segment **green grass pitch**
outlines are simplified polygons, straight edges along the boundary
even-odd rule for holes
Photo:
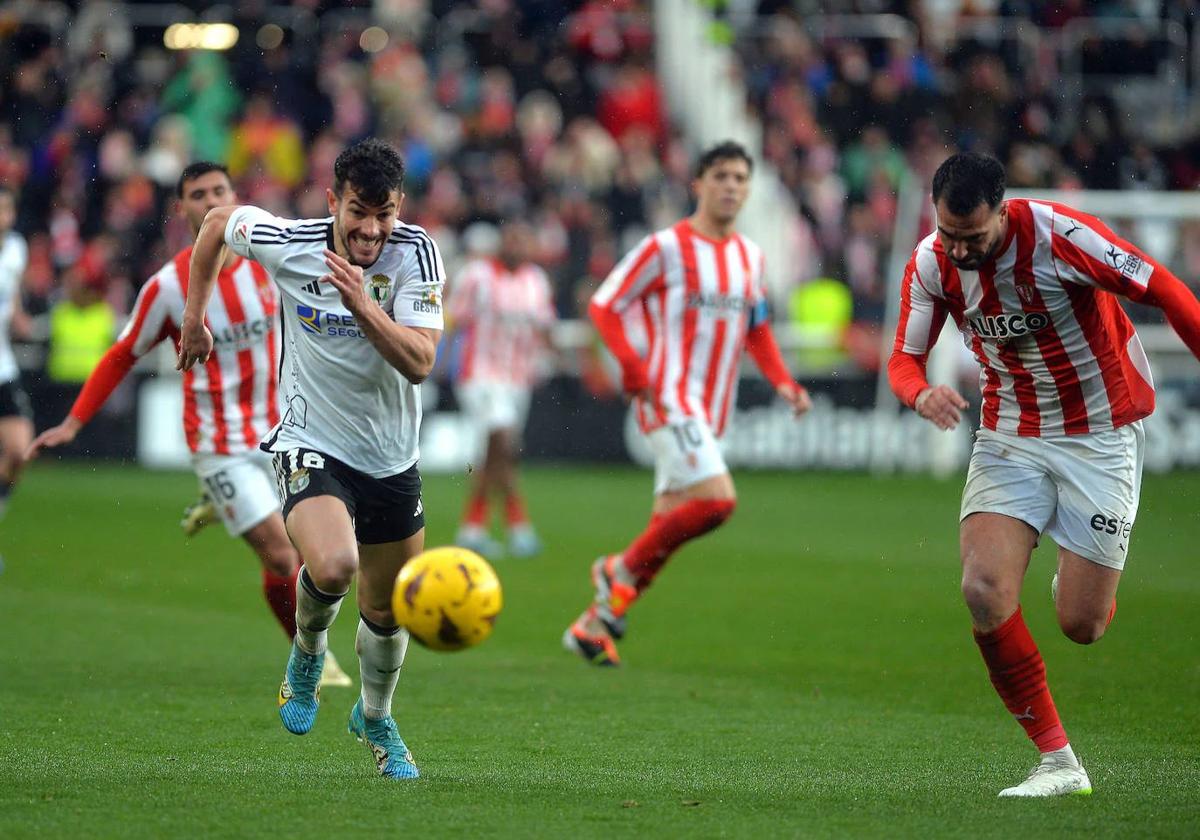
[[[274,704],[287,647],[261,599],[258,568],[248,550],[215,527],[186,542],[175,523],[195,489],[192,477],[108,466],[38,464],[18,491],[0,536],[0,837],[112,836],[445,837],[1195,836],[1200,824],[1200,532],[1196,512],[1200,474],[1148,478],[1117,619],[1108,636],[1092,648],[1075,647],[1056,630],[1048,590],[1053,554],[1045,545],[1034,558],[1023,600],[1065,724],[1094,781],[1093,797],[1031,802],[996,800],[997,790],[1021,779],[1037,757],[990,687],[958,595],[956,512],[960,483],[819,474],[739,474],[740,508],[726,528],[680,552],[633,613],[621,671],[591,669],[560,649],[560,633],[589,597],[588,564],[600,551],[619,549],[647,518],[651,476],[631,469],[538,468],[525,476],[530,505],[548,548],[538,560],[497,562],[507,602],[493,638],[478,649],[448,656],[411,648],[395,703],[396,717],[424,775],[413,784],[377,778],[370,754],[344,732],[354,690],[328,689],[314,732],[300,739],[281,729]],[[425,484],[430,546],[450,540],[466,486],[462,477],[431,477]],[[332,631],[332,648],[353,675],[355,610],[348,602]]]

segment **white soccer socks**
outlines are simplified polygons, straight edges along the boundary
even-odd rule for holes
[[[398,682],[401,667],[404,661],[409,641],[409,633],[401,628],[384,628],[360,617],[356,640],[356,649],[360,662],[361,692],[364,716],[369,719],[380,719],[391,716],[391,700]]]
[[[337,616],[341,602],[347,592],[333,594],[322,591],[314,584],[305,567],[301,567],[296,588],[296,623],[297,627],[296,640],[301,649],[311,655],[323,655],[327,649],[327,631]]]

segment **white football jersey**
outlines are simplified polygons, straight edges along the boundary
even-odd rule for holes
[[[10,325],[14,312],[14,298],[18,291],[27,264],[27,249],[23,236],[10,230],[0,241],[0,385],[15,380],[18,375],[18,367],[13,352],[9,333]]]
[[[232,213],[225,231],[225,242],[236,252],[265,266],[281,292],[280,322],[283,340],[279,380],[281,420],[261,444],[264,449],[277,453],[299,447],[321,451],[368,475],[380,478],[402,473],[417,462],[421,406],[419,389],[381,357],[343,305],[335,286],[319,279],[328,272],[322,251],[333,248],[333,219],[285,220],[254,206],[241,206]],[[397,222],[376,263],[363,269],[367,292],[397,324],[413,327],[443,329],[442,294],[446,274],[437,245],[422,228]]]

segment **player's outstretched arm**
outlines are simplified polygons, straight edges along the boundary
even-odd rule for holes
[[[84,424],[69,414],[61,423],[44,431],[34,439],[23,455],[24,460],[28,461],[37,457],[43,449],[53,448],[70,443],[74,440]]]
[[[205,313],[222,264],[226,255],[225,230],[230,217],[237,206],[216,207],[208,212],[198,234],[190,259],[188,292],[181,326],[180,345],[176,369],[188,371],[198,362],[202,363],[207,361],[213,349],[213,337],[205,325]]]
[[[320,279],[331,284],[339,291],[343,304],[353,316],[367,338],[384,359],[411,382],[418,384],[429,376],[436,361],[436,349],[442,330],[397,324],[375,301],[367,297],[361,267],[353,265],[333,251],[325,249],[325,262],[331,272]]]

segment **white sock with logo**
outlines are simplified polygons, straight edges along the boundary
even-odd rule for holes
[[[1079,766],[1080,763],[1069,742],[1067,745],[1057,750],[1042,753],[1042,762],[1053,761],[1053,763],[1059,766]]]
[[[300,648],[310,655],[323,655],[327,649],[327,631],[338,614],[341,602],[346,593],[335,594],[323,592],[314,584],[305,567],[301,567],[298,577],[296,591],[296,641]]]
[[[384,628],[360,617],[356,640],[356,651],[360,659],[361,693],[364,714],[367,719],[382,719],[391,715],[391,701],[398,682],[401,667],[404,661],[409,641],[409,633],[402,628]]]

